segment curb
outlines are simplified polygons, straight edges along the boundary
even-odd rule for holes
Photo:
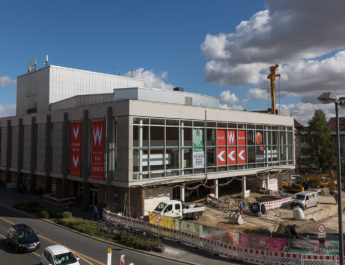
[[[136,249],[112,242],[99,238],[88,235],[72,229],[62,225],[56,223],[50,220],[38,217],[22,211],[10,206],[0,203],[0,206],[10,209],[27,216],[33,218],[39,219],[46,222],[69,231],[92,239],[118,247],[120,247],[124,249],[135,251],[149,256],[152,256],[165,259],[182,263],[190,265],[195,265],[198,263],[193,263],[176,259],[155,253],[147,252],[142,250]]]

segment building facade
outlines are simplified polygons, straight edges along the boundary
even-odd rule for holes
[[[241,180],[244,196],[247,192],[246,179],[253,181],[262,172],[275,172],[294,169],[295,165],[294,136],[294,119],[286,116],[220,109],[218,100],[204,95],[150,88],[143,88],[142,80],[113,76],[54,66],[48,66],[42,69],[18,77],[17,116],[0,118],[0,159],[1,181],[30,192],[53,193],[67,196],[74,195],[85,208],[94,204],[105,205],[114,211],[133,216],[143,216],[153,209],[159,201],[173,198],[186,199],[189,187],[212,182],[214,195],[218,197],[218,184],[234,179]]]

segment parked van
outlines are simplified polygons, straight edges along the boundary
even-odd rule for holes
[[[313,206],[317,206],[319,202],[319,196],[318,191],[313,191],[309,190],[307,191],[296,193],[291,203],[291,207],[299,206],[300,208],[304,210],[305,209]]]

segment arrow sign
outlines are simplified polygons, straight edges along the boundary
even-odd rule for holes
[[[236,161],[236,157],[235,159],[233,156],[235,153],[235,151],[231,151],[228,156],[231,161]]]
[[[224,152],[225,154],[225,151],[221,151],[218,155],[218,159],[223,162],[226,160],[223,158]]]
[[[241,160],[245,160],[245,157],[243,157],[243,152],[244,154],[245,150],[244,150],[240,151],[240,153],[238,155],[238,156]]]

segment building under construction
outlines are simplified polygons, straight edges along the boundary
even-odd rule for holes
[[[244,197],[248,193],[247,180],[257,182],[258,186],[277,185],[271,178],[257,178],[263,172],[275,172],[294,169],[294,119],[287,116],[223,109],[219,107],[218,99],[204,95],[188,93],[181,88],[166,90],[151,88],[145,88],[142,80],[126,77],[85,71],[50,65],[43,68],[31,70],[17,78],[17,109],[16,116],[0,118],[0,180],[8,186],[29,192],[75,197],[85,208],[95,204],[106,205],[114,211],[134,216],[144,216],[161,200],[177,198],[184,201],[188,195],[188,187],[200,184],[212,185],[216,197],[219,192],[219,184],[235,178],[241,184]]]

